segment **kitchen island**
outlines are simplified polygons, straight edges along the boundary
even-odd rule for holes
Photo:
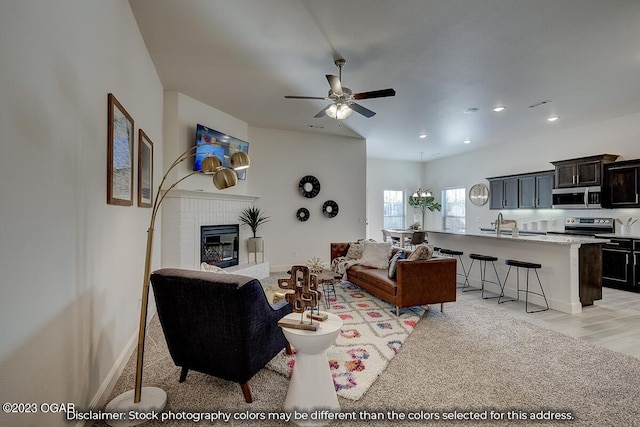
[[[464,252],[463,262],[468,271],[471,261],[468,256],[472,253],[494,256],[498,258],[496,265],[500,281],[504,281],[508,268],[504,263],[505,258],[538,263],[543,266],[538,271],[550,308],[570,314],[582,313],[582,306],[592,305],[594,301],[602,298],[602,246],[609,240],[598,238],[564,235],[530,235],[515,237],[508,235],[497,236],[495,232],[468,231],[462,232],[432,230],[428,232],[428,241],[430,245]],[[508,297],[516,298],[516,275],[513,269],[503,293]],[[480,275],[477,261],[469,275],[469,282],[472,287],[480,288]],[[544,299],[530,293],[529,302],[544,306]],[[534,290],[538,287],[535,274],[530,272],[530,286]],[[498,285],[487,284],[486,290],[499,293]],[[520,271],[521,289],[524,289],[526,273]],[[493,280],[493,270],[487,267],[487,280]],[[521,293],[521,298],[525,299],[525,294]]]

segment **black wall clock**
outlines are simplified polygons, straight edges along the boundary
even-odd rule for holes
[[[331,200],[328,200],[323,204],[322,209],[323,215],[326,217],[331,218],[335,217],[338,213],[339,210],[338,205],[335,201]]]
[[[302,196],[308,198],[312,198],[318,195],[320,191],[320,185],[319,181],[316,177],[309,175],[302,177],[299,183],[299,190]]]
[[[303,222],[308,220],[310,214],[308,209],[304,208],[301,208],[297,210],[296,216],[298,220]]]

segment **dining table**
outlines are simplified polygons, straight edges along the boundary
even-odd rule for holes
[[[400,247],[404,248],[405,243],[408,237],[409,241],[413,235],[414,231],[419,231],[421,230],[401,229],[388,229],[386,230],[392,238],[398,238],[398,243]]]

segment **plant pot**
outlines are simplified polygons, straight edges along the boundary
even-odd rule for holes
[[[262,237],[252,237],[247,239],[248,259],[250,253],[254,253],[254,262],[258,263],[257,262],[257,254],[258,252],[262,253],[262,259],[264,262],[264,241]]]

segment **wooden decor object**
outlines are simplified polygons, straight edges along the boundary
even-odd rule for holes
[[[286,300],[292,305],[292,312],[301,313],[300,322],[290,322],[284,321],[278,322],[279,326],[289,327],[297,329],[317,330],[317,324],[313,325],[313,320],[319,320],[313,315],[309,319],[311,320],[306,325],[303,314],[307,309],[311,309],[311,315],[313,313],[313,309],[318,307],[318,303],[320,299],[320,293],[317,289],[318,285],[318,277],[314,274],[310,274],[310,269],[306,266],[296,265],[291,267],[291,276],[287,279],[279,279],[278,284],[279,288],[295,291],[285,295]]]

